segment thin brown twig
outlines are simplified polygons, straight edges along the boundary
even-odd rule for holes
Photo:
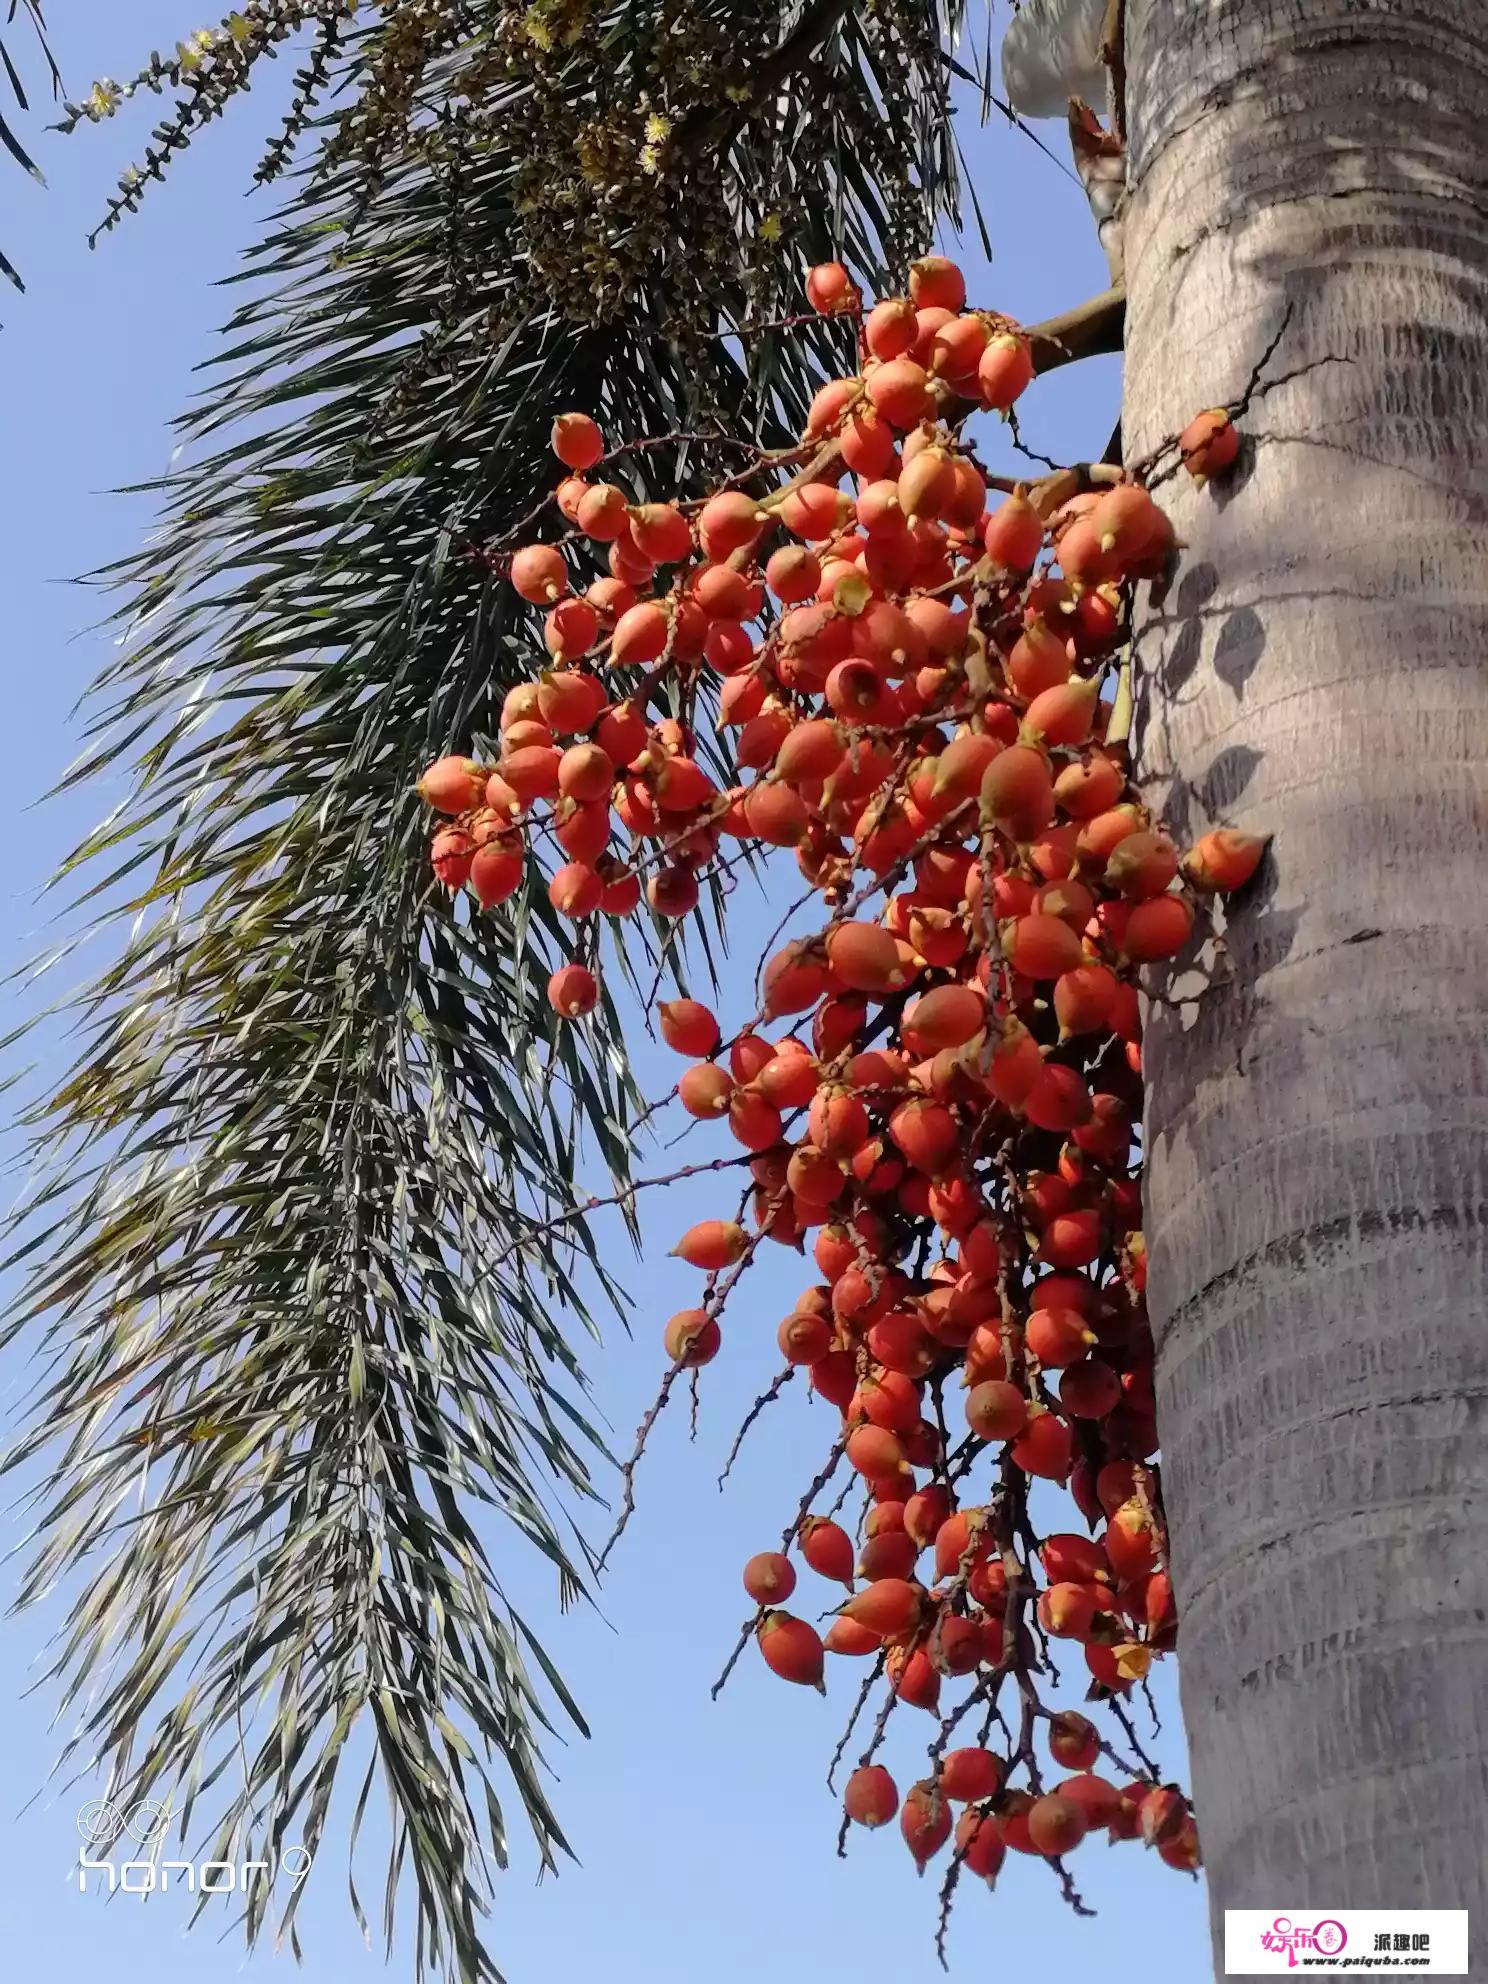
[[[738,1430],[724,1466],[717,1479],[721,1492],[748,1432],[766,1407],[779,1397],[785,1385],[795,1376],[795,1365],[786,1365],[776,1376],[766,1390],[754,1400]]]
[[[638,1427],[632,1454],[622,1468],[624,1487],[622,1510],[615,1526],[595,1564],[596,1573],[602,1572],[613,1549],[618,1542],[635,1510],[634,1479],[651,1429],[664,1408],[676,1379],[685,1366],[678,1361],[667,1370],[654,1401]]]

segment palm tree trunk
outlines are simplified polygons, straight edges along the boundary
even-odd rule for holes
[[[1203,406],[1240,400],[1269,350],[1243,425],[1247,448],[1227,485],[1195,492],[1181,473],[1165,487],[1187,549],[1180,583],[1142,625],[1139,750],[1155,803],[1186,840],[1217,822],[1276,835],[1274,848],[1198,998],[1153,1005],[1147,1035],[1148,1241],[1185,1712],[1217,1934],[1224,1908],[1468,1907],[1476,1978],[1488,1977],[1488,697],[1488,22],[1477,0],[1130,0],[1127,25],[1132,201],[1125,234],[1130,313],[1124,430],[1129,461],[1147,457]]]

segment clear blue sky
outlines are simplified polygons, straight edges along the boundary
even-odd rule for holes
[[[641,1478],[641,1510],[613,1565],[604,1610],[560,1620],[536,1563],[495,1540],[514,1598],[539,1625],[593,1724],[593,1741],[556,1753],[556,1802],[583,1864],[540,1886],[522,1849],[498,1890],[491,1945],[513,1984],[601,1975],[614,1984],[743,1984],[791,1970],[829,1978],[871,1953],[875,1974],[932,1978],[936,1879],[917,1883],[897,1832],[855,1837],[845,1865],[832,1855],[837,1812],[822,1775],[858,1678],[838,1679],[829,1702],[772,1681],[751,1649],[717,1706],[707,1690],[748,1608],[737,1579],[743,1559],[778,1536],[830,1438],[824,1408],[788,1394],[756,1432],[725,1496],[713,1484],[742,1409],[774,1372],[774,1326],[807,1276],[793,1256],[774,1248],[733,1309],[725,1356],[708,1372],[699,1442],[689,1447],[683,1415],[662,1424]],[[118,796],[98,786],[33,809],[78,745],[71,707],[108,652],[92,599],[67,581],[129,550],[152,522],[148,502],[108,492],[160,470],[169,455],[168,418],[182,406],[226,304],[211,288],[265,217],[264,197],[243,195],[290,69],[283,61],[146,201],[144,212],[90,255],[82,240],[155,106],[72,140],[40,139],[47,193],[4,175],[4,246],[29,278],[27,298],[0,297],[5,476],[0,551],[11,706],[0,732],[0,785],[9,824],[0,846],[4,963],[29,955],[47,932],[36,890],[62,850]],[[57,1745],[44,1696],[22,1701],[45,1620],[23,1617],[0,1632],[0,1945],[13,1976],[165,1984],[295,1975],[289,1954],[245,1957],[223,1903],[187,1939],[177,1899],[103,1901],[76,1893],[74,1814],[94,1782],[23,1805],[43,1783]],[[1092,1845],[1072,1863],[1099,1921],[1075,1921],[1042,1864],[1012,1859],[995,1896],[965,1883],[951,1935],[953,1975],[1071,1975],[1139,1937],[1154,1977],[1192,1984],[1210,1975],[1202,1890],[1137,1848]],[[1080,192],[1016,133],[979,130],[968,109],[963,136],[997,251],[990,271],[973,247],[963,253],[976,300],[1032,321],[1105,284]],[[617,1331],[592,1366],[598,1398],[623,1448],[657,1384],[662,1322],[694,1295],[698,1277],[663,1256],[690,1220],[716,1209],[701,1184],[647,1201],[648,1258],[625,1277],[639,1298],[634,1341]],[[54,8],[58,53],[75,94],[97,73],[130,74],[143,53],[198,25],[184,0],[71,0]],[[1112,425],[1119,385],[1113,360],[1036,387],[1026,401],[1026,437],[1060,459],[1098,454]],[[365,1952],[346,1908],[344,1859],[328,1844],[300,1917],[309,1984],[383,1975],[381,1949]],[[917,1776],[930,1722],[905,1709],[885,1755],[904,1787]],[[1176,1774],[1183,1769],[1175,1690],[1165,1675],[1156,1692],[1166,1727],[1156,1749]],[[741,900],[738,953],[746,958],[774,915]],[[360,1863],[362,1891],[381,1896],[380,1837],[369,1833]],[[410,1975],[405,1938],[389,1976]],[[14,1362],[3,1375],[11,1404],[20,1378]]]

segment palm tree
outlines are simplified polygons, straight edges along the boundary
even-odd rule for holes
[[[35,45],[48,72],[54,95],[60,91],[60,76],[48,46],[45,23],[40,0],[10,0],[0,27],[13,27],[20,13],[32,31]],[[15,106],[24,114],[31,109],[22,69],[8,47],[4,35],[0,33],[0,70]],[[26,171],[39,180],[41,174],[6,116],[4,106],[0,108],[0,146]],[[25,284],[16,268],[0,249],[0,275],[22,290]],[[0,93],[0,107],[6,98]]]
[[[1181,1679],[1217,1937],[1225,1908],[1295,1904],[1468,1909],[1477,1978],[1488,1976],[1488,1867],[1481,1849],[1488,1719],[1488,1321],[1484,764],[1488,759],[1488,541],[1483,522],[1488,451],[1488,41],[1471,0],[1410,0],[1362,11],[1349,0],[1129,1],[1127,53],[1132,141],[1125,425],[1129,459],[1150,462],[1189,547],[1180,585],[1141,627],[1142,762],[1180,837],[1220,822],[1275,834],[1274,864],[1198,997],[1155,1006],[1146,1040],[1148,1229],[1166,1496],[1182,1622]],[[1198,405],[1245,404],[1249,444],[1227,493],[1182,493],[1168,440]]]
[[[102,1760],[112,1799],[166,1798],[223,1853],[267,1858],[291,1837],[314,1849],[341,1775],[381,1770],[394,1820],[387,1920],[403,1869],[415,1887],[420,1971],[494,1977],[480,1933],[488,1852],[504,1861],[510,1797],[551,1865],[566,1843],[543,1786],[542,1733],[581,1714],[501,1581],[517,1541],[544,1554],[565,1603],[582,1594],[593,1564],[577,1517],[608,1457],[585,1408],[581,1355],[559,1314],[593,1330],[578,1273],[620,1302],[581,1222],[539,1238],[548,1210],[568,1206],[582,1132],[623,1179],[630,1084],[619,1062],[551,1032],[541,992],[558,940],[543,897],[470,923],[428,885],[414,777],[441,750],[481,748],[531,641],[484,556],[549,487],[548,422],[559,409],[594,411],[614,439],[659,443],[628,458],[634,493],[719,466],[718,433],[793,434],[843,328],[791,321],[803,265],[840,251],[868,281],[905,262],[956,195],[944,6],[549,0],[521,13],[455,0],[395,0],[369,21],[340,0],[263,0],[141,74],[177,100],[104,222],[123,216],[282,39],[312,31],[293,106],[259,176],[275,178],[307,132],[305,165],[237,280],[241,300],[181,431],[185,460],[157,484],[162,523],[144,551],[110,574],[129,639],[96,686],[79,779],[128,774],[129,795],[66,864],[80,930],[111,928],[114,954],[68,1007],[79,1045],[70,1072],[29,1116],[37,1182],[14,1225],[29,1291],[7,1333],[34,1330],[44,1355],[18,1462],[44,1460],[24,1604],[64,1581],[74,1599],[49,1672],[77,1716],[74,1761]],[[111,116],[135,88],[101,84],[68,121]]]

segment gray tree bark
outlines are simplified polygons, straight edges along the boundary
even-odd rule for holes
[[[1464,1907],[1472,1911],[1473,1978],[1488,1979],[1488,617],[1488,7],[1480,0],[1128,0],[1127,458],[1147,457],[1203,406],[1239,399],[1274,342],[1247,413],[1245,454],[1227,485],[1196,493],[1181,475],[1164,486],[1187,549],[1180,582],[1140,629],[1139,761],[1181,838],[1220,822],[1276,836],[1258,885],[1232,908],[1227,945],[1201,997],[1152,1009],[1147,1036],[1150,1285],[1186,1719],[1218,1947],[1223,1908]]]

